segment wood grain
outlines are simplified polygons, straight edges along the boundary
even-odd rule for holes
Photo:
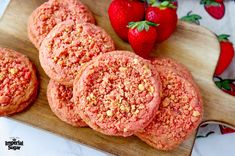
[[[12,117],[12,118],[55,133],[108,152],[118,155],[139,156],[150,155],[157,155],[168,156],[173,155],[175,156],[190,155],[192,146],[194,140],[194,136],[185,141],[180,147],[173,151],[169,152],[164,152],[156,150],[152,148],[134,136],[126,138],[105,136],[88,128],[75,128],[68,125],[59,120],[51,111],[48,105],[46,97],[46,91],[48,80],[49,80],[40,66],[38,58],[38,52],[30,42],[27,36],[27,21],[28,17],[34,9],[44,2],[41,0],[34,0],[30,1],[26,0],[12,0],[9,7],[0,22],[0,46],[14,49],[25,54],[34,62],[37,67],[40,79],[40,92],[37,99],[33,105],[25,111]],[[235,127],[235,98],[229,95],[224,93],[217,88],[212,80],[213,73],[219,56],[219,45],[214,34],[202,27],[181,22],[179,22],[177,30],[170,39],[160,45],[157,45],[153,55],[163,56],[167,56],[175,59],[187,66],[189,68],[200,88],[204,103],[204,116],[203,121],[209,121],[213,120],[227,123]],[[97,20],[97,24],[103,27],[112,37],[115,41],[117,49],[131,50],[129,45],[118,38],[111,27],[108,18],[107,9],[111,0],[82,0],[93,12]]]

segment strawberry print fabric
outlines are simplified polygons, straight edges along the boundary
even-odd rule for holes
[[[205,123],[199,127],[199,129],[197,133],[196,138],[192,152],[191,156],[234,156],[235,154],[235,147],[234,149],[235,143],[235,130],[229,127],[215,123]]]
[[[177,12],[180,19],[188,22],[197,24],[203,26],[207,28],[213,32],[218,36],[218,40],[220,43],[221,52],[217,67],[215,70],[215,74],[214,79],[216,85],[225,92],[234,96],[235,96],[235,59],[234,55],[235,35],[235,1],[231,0],[190,0],[177,0],[178,8]]]
[[[180,19],[185,21],[203,26],[207,28],[216,34],[220,43],[221,52],[219,61],[216,70],[215,68],[214,80],[216,85],[225,92],[235,97],[235,59],[234,55],[235,35],[235,1],[231,0],[230,1],[222,0],[177,0],[178,8],[177,12]],[[209,124],[204,124],[199,127],[193,149],[192,156],[219,156],[223,155],[230,156],[235,156],[235,130],[227,126],[216,123],[207,123]]]

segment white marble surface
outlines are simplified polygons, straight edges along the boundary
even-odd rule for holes
[[[20,123],[8,118],[1,117],[0,120],[0,156],[107,156],[108,154],[91,148],[73,141],[58,136],[43,130],[37,129],[27,125]],[[23,141],[23,145],[20,150],[8,150],[8,146],[5,146],[5,141],[11,141],[12,136],[13,137],[18,139],[21,141]]]

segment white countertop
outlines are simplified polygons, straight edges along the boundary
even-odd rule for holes
[[[108,154],[91,148],[87,146],[78,143],[71,140],[66,139],[60,136],[60,137],[47,131],[35,128],[11,119],[10,118],[0,117],[0,156],[107,156]],[[19,150],[8,150],[8,146],[4,145],[6,141],[12,141],[13,137],[18,141],[23,141],[23,146],[21,146]]]

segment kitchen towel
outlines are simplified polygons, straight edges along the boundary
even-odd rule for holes
[[[212,0],[178,0],[178,14],[179,18],[185,21],[203,26],[207,28],[213,32],[218,36],[224,34],[222,37],[227,37],[231,43],[235,44],[235,0],[216,0],[222,3],[217,4],[213,3],[211,7],[208,3],[216,2]],[[235,131],[231,128],[218,123],[205,123],[199,127],[196,138],[192,153],[192,156],[220,156],[224,155],[229,156],[235,156]],[[235,64],[234,49],[234,44],[233,47],[231,48],[222,47],[223,51],[221,51],[222,58],[220,64],[223,67],[216,67],[222,69],[226,69],[219,72],[219,74],[215,72],[214,79],[217,86],[225,92],[234,96],[235,96]],[[208,5],[206,6],[201,2],[207,3]],[[226,65],[230,60],[232,60],[230,64]],[[214,7],[217,6],[218,8]]]

